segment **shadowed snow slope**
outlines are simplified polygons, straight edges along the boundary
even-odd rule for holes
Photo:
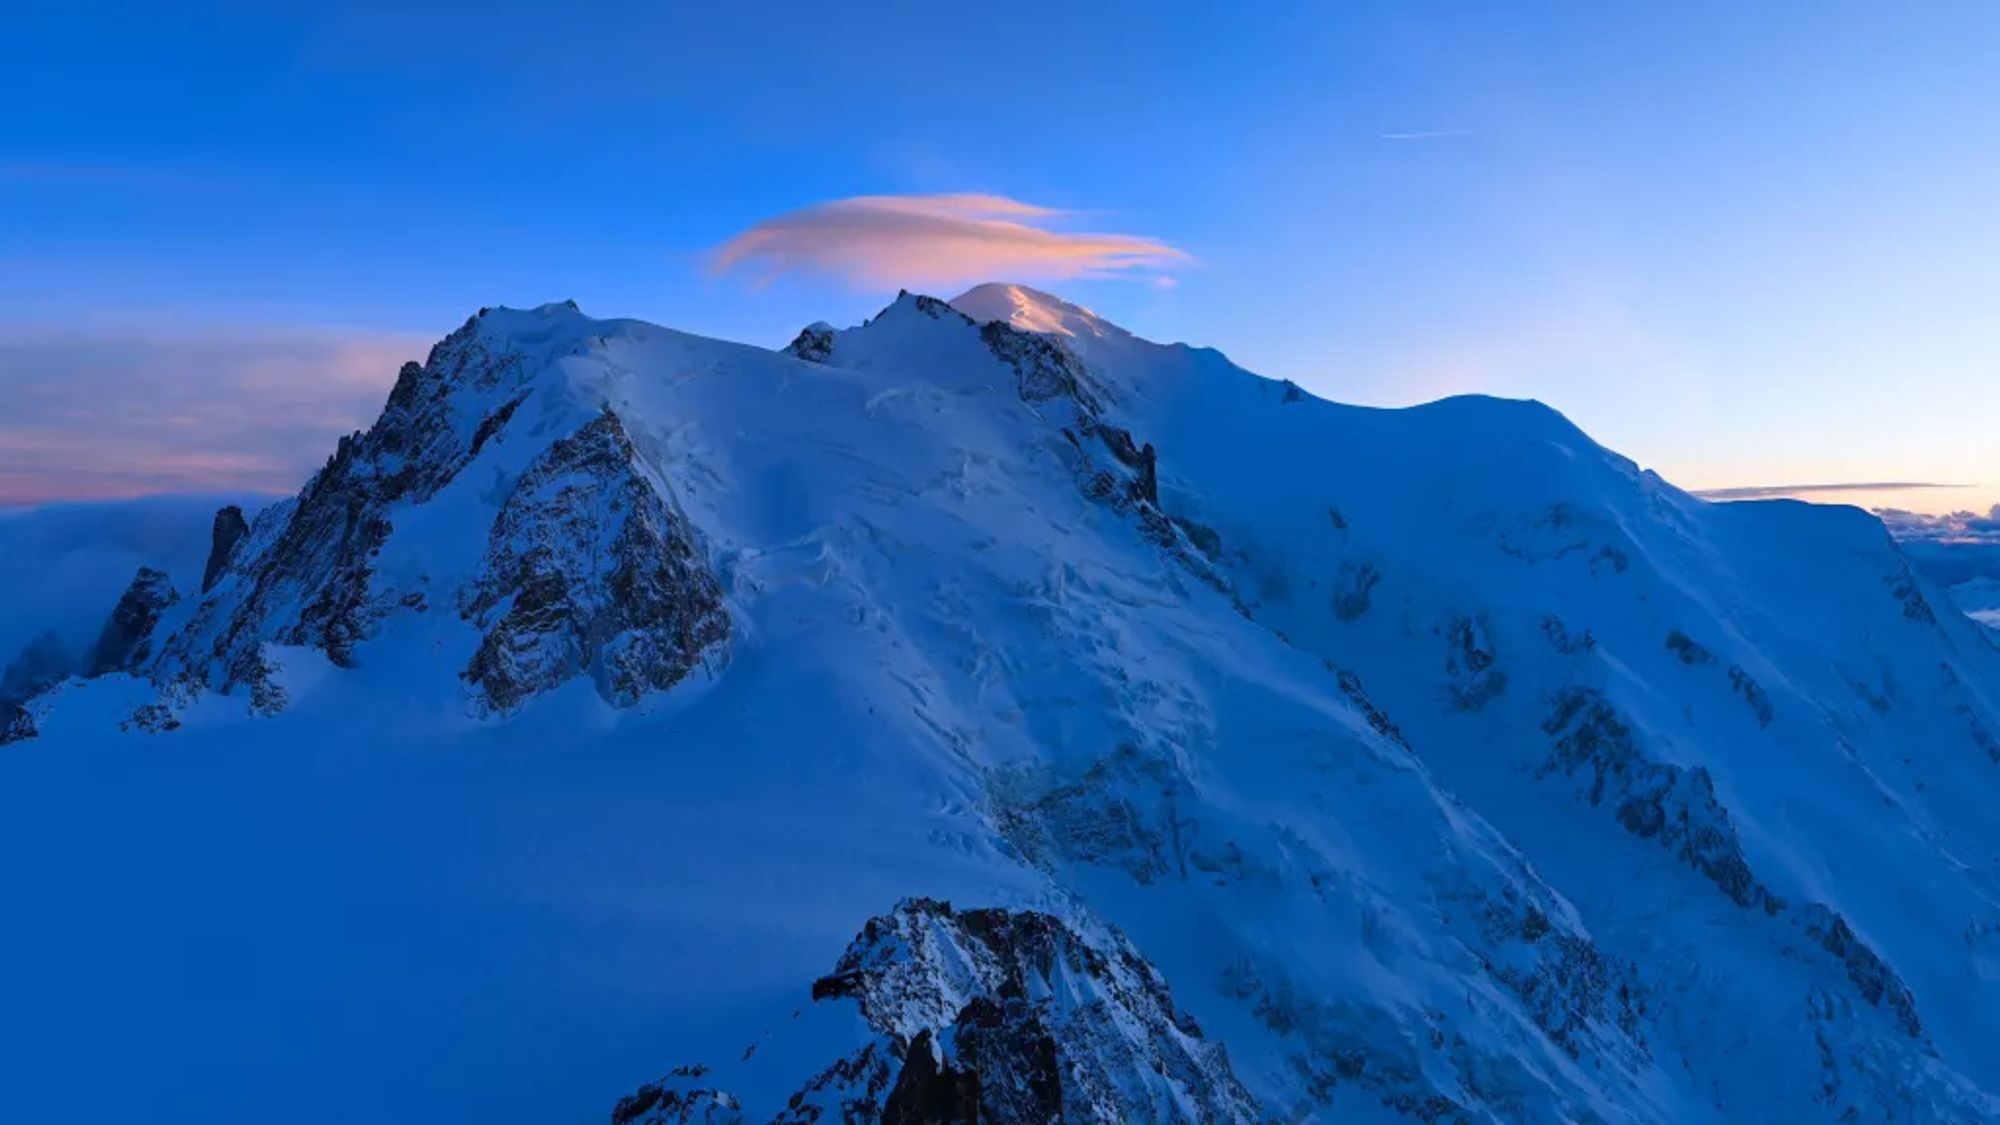
[[[481,1120],[780,1121],[841,1104],[871,1120],[1522,1121],[1974,1121],[2000,1114],[2000,829],[1986,813],[2000,763],[2000,652],[1913,571],[1877,522],[1857,511],[1781,502],[1709,506],[1642,472],[1539,404],[1464,397],[1398,412],[1338,406],[1239,370],[1213,350],[1151,344],[1031,289],[982,285],[953,304],[906,294],[861,328],[810,327],[782,354],[550,306],[484,312],[403,373],[379,422],[343,444],[300,496],[259,513],[206,593],[183,585],[117,671],[50,689],[0,730],[0,841],[16,923],[0,939],[11,1024],[9,1102],[26,1120],[82,1116],[109,1072],[159,1120]]]

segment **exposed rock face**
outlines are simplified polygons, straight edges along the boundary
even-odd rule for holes
[[[1358,675],[1350,670],[1338,667],[1327,661],[1325,666],[1336,675],[1338,684],[1342,692],[1376,733],[1405,750],[1409,750],[1409,743],[1398,726],[1368,696]]]
[[[1774,717],[1774,710],[1767,694],[1758,682],[1739,665],[1731,665],[1728,674],[1733,688],[1750,709],[1760,727],[1769,727]]]
[[[1076,353],[1059,340],[996,320],[979,327],[980,337],[994,356],[1013,369],[1020,399],[1050,413],[1070,444],[1071,468],[1085,496],[1134,520],[1143,535],[1203,580],[1221,589],[1227,586],[1212,562],[1221,552],[1221,540],[1211,528],[1169,516],[1160,499],[1157,451],[1150,442],[1140,442],[1129,430],[1108,421],[1104,394]],[[935,317],[964,315],[944,303],[918,297],[918,308]]]
[[[165,610],[179,601],[179,596],[165,572],[149,567],[142,567],[119,600],[99,637],[87,666],[88,675],[98,675],[139,669],[150,655],[153,632]]]
[[[826,363],[832,353],[835,329],[824,322],[816,322],[802,330],[784,350],[788,354],[805,361],[815,363]]]
[[[1508,681],[1506,671],[1500,666],[1490,638],[1492,626],[1481,616],[1459,616],[1448,622],[1448,645],[1445,665],[1449,694],[1454,707],[1463,711],[1477,711],[1505,691]]]
[[[1685,664],[1692,666],[1715,663],[1715,658],[1709,650],[1679,630],[1671,630],[1666,639],[1666,647],[1671,651]]]
[[[214,519],[211,536],[211,549],[205,566],[201,589],[203,595],[211,590],[226,569],[237,546],[249,532],[249,525],[240,506],[230,505],[218,510]]]
[[[710,1071],[704,1066],[678,1067],[666,1080],[643,1087],[633,1095],[620,1100],[610,1117],[614,1125],[740,1125],[743,1119],[736,1098],[726,1093],[700,1084]]]
[[[830,974],[813,985],[815,1003],[855,1003],[874,1037],[822,1070],[771,1122],[843,1121],[951,1125],[1045,1125],[1050,1122],[1179,1121],[1213,1123],[1259,1121],[1259,1109],[1237,1081],[1221,1047],[1203,1040],[1199,1027],[1174,1005],[1164,980],[1130,945],[1114,936],[1094,943],[1047,913],[991,909],[957,912],[947,903],[914,898],[868,923]],[[619,1125],[744,1122],[735,1098],[716,1087],[705,1068],[687,1068],[621,1102],[612,1119]]]
[[[616,416],[607,410],[575,433],[554,443],[522,474],[491,527],[485,571],[463,598],[462,614],[486,633],[464,676],[493,710],[509,710],[527,696],[585,672],[602,697],[615,705],[629,706],[647,691],[670,687],[728,641],[731,629],[720,588],[684,519],[641,472],[630,439]]]
[[[974,323],[972,318],[956,309],[948,302],[938,298],[920,294],[913,294],[906,290],[899,290],[898,299],[908,297],[913,301],[917,310],[932,319],[954,319],[969,324]]]
[[[1557,772],[1590,780],[1585,797],[1593,807],[1611,801],[1620,824],[1633,835],[1655,840],[1711,880],[1734,903],[1776,914],[1783,906],[1753,875],[1727,810],[1717,801],[1708,771],[1700,767],[1690,770],[1649,759],[1641,750],[1630,728],[1600,691],[1575,686],[1560,693],[1542,727],[1553,740],[1553,754],[1537,773],[1541,777]]]
[[[377,421],[366,432],[349,435],[296,497],[267,507],[252,522],[234,505],[215,513],[200,603],[170,637],[155,641],[152,630],[176,595],[157,571],[142,571],[82,669],[91,675],[121,670],[148,676],[161,690],[160,711],[135,716],[128,726],[162,730],[191,692],[246,689],[252,712],[268,714],[288,706],[274,648],[317,648],[336,666],[349,667],[392,614],[425,613],[435,597],[452,604],[484,634],[463,673],[481,705],[502,711],[577,674],[589,674],[604,698],[622,706],[679,680],[719,650],[730,634],[721,591],[690,528],[607,406],[600,415],[568,384],[562,361],[591,343],[550,344],[552,336],[580,321],[573,306],[543,306],[497,327],[483,311],[436,346],[425,364],[405,363]],[[415,540],[415,566],[384,564],[399,521],[419,523],[446,509],[492,519],[484,560]],[[503,442],[509,424],[532,397],[538,403],[533,440],[571,418],[576,431],[554,442],[487,458],[495,482],[489,493],[430,507],[483,453]],[[453,579],[437,588],[430,568],[441,560]]]
[[[1794,929],[1834,958],[1864,1001],[1888,1012],[1900,1029],[1914,1040],[1924,1038],[1914,995],[1891,967],[1853,931],[1847,920],[1823,903],[1790,904],[1771,892],[1752,872],[1737,834],[1706,768],[1687,769],[1646,759],[1629,727],[1598,691],[1574,687],[1563,693],[1543,728],[1555,739],[1556,753],[1543,768],[1543,775],[1559,770],[1574,775],[1587,769],[1592,780],[1587,797],[1592,805],[1612,800],[1621,826],[1636,836],[1654,840],[1707,877],[1732,901]]]
[[[1084,364],[1068,347],[1053,338],[1020,330],[1000,321],[992,321],[979,329],[982,339],[996,356],[1015,370],[1019,395],[1028,402],[1040,402],[1061,396],[1076,399],[1095,415],[1098,404]]]
[[[1856,935],[1847,921],[1821,904],[1813,903],[1802,908],[1802,921],[1808,935],[1845,967],[1851,983],[1868,1003],[1888,1010],[1905,1033],[1912,1038],[1921,1039],[1924,1033],[1914,997],[1909,988],[1887,963]]]
[[[1339,860],[1300,835],[1289,834],[1276,856],[1238,846],[1229,826],[1173,761],[1125,744],[1073,780],[1050,784],[1033,774],[995,775],[996,823],[1020,855],[1051,873],[1083,865],[1121,873],[1167,898],[1202,883],[1217,889],[1244,887],[1247,902],[1279,894],[1314,897],[1340,881]],[[1462,1017],[1440,1012],[1409,1013],[1329,991],[1302,978],[1281,960],[1248,949],[1224,968],[1216,984],[1275,1035],[1287,1066],[1301,1076],[1309,1103],[1336,1115],[1357,1096],[1423,1121],[1477,1119],[1467,1095],[1506,1116],[1509,1102],[1492,1077],[1510,1065],[1488,1045],[1462,1041]],[[1525,880],[1517,885],[1486,883],[1442,867],[1435,885],[1440,911],[1483,975],[1483,997],[1507,996],[1539,1037],[1565,1054],[1631,1073],[1642,1071],[1651,1059],[1642,1024],[1649,1001],[1636,964],[1601,949],[1552,896]],[[1393,722],[1368,699],[1357,675],[1329,666],[1365,721],[1404,753],[1410,749]]]
[[[336,665],[352,665],[355,646],[372,635],[381,618],[398,603],[392,593],[373,588],[373,559],[392,530],[391,509],[402,503],[421,503],[445,487],[503,425],[524,396],[521,355],[491,349],[479,332],[477,316],[434,348],[426,364],[405,363],[378,420],[364,433],[342,437],[334,454],[294,500],[261,515],[251,534],[260,549],[250,552],[240,536],[232,549],[241,578],[228,598],[208,602],[164,657],[160,678],[187,680],[220,690],[263,683],[269,674],[261,652],[266,643],[320,648]],[[218,544],[227,534],[218,515]]]
[[[22,704],[0,702],[0,747],[34,738],[39,732],[33,716]]]

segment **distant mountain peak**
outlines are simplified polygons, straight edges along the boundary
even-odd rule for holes
[[[1025,330],[1075,337],[1125,337],[1131,334],[1089,309],[1032,287],[1014,283],[991,282],[975,286],[950,301],[950,305],[978,322],[1003,321]]]

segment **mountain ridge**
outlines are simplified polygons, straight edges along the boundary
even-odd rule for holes
[[[980,286],[951,303],[906,293],[859,328],[809,327],[781,354],[583,314],[570,304],[482,312],[401,375],[379,422],[342,445],[298,497],[258,512],[199,595],[161,606],[131,670],[57,686],[22,711],[38,735],[8,753],[100,758],[143,736],[223,761],[266,739],[303,741],[308,762],[345,761],[330,739],[382,742],[391,777],[430,757],[554,738],[544,770],[630,773],[613,806],[692,825],[770,917],[799,912],[811,929],[766,960],[803,973],[789,990],[731,955],[734,910],[676,900],[696,934],[669,970],[715,978],[714,1001],[674,985],[691,1027],[655,1064],[718,1066],[758,1022],[781,1027],[856,928],[916,896],[1050,917],[1093,949],[1131,949],[1209,1036],[1262,1116],[1450,1120],[1871,1119],[1967,1120],[1998,1111],[1982,979],[2000,950],[1999,844],[1977,797],[2000,764],[2000,655],[1973,624],[1946,613],[1876,521],[1798,504],[1709,505],[1680,493],[1539,404],[1467,397],[1398,411],[1341,406],[1242,371],[1212,350],[1153,344],[1024,286]],[[1038,992],[1001,1025],[951,1011],[873,1050],[938,1089],[959,1058],[939,1037],[946,1026],[1009,1027],[999,1057],[1067,1070],[1081,1041],[1039,1037],[1062,1010]],[[673,896],[713,877],[642,835],[639,884]],[[1103,1073],[1121,1089],[1178,1033],[1143,1019]],[[791,1079],[726,1093],[744,1120],[782,1120]],[[774,853],[761,836],[808,811],[828,822],[801,854]],[[841,1059],[809,1036],[795,1072]],[[1111,1099],[1096,1119],[1155,1112]],[[593,931],[577,920],[544,940],[576,942]]]

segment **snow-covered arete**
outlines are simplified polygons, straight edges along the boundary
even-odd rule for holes
[[[950,303],[906,294],[861,328],[809,327],[783,354],[550,307],[485,311],[403,373],[379,423],[344,443],[304,491],[232,532],[212,580],[184,576],[119,670],[54,686],[13,717],[0,800],[18,926],[0,940],[12,1011],[41,1034],[9,1053],[32,1119],[108,1070],[170,1120],[599,1120],[624,1095],[623,1120],[804,1120],[801,1109],[1031,1116],[1059,1104],[1067,1120],[1970,1121],[2000,1115],[2000,826],[1985,814],[2000,773],[2000,651],[1915,574],[1878,522],[1856,511],[1786,502],[1706,505],[1604,449],[1540,404],[1465,397],[1401,411],[1342,407],[1236,369],[1214,350],[1152,344],[1033,289],[984,285]]]

